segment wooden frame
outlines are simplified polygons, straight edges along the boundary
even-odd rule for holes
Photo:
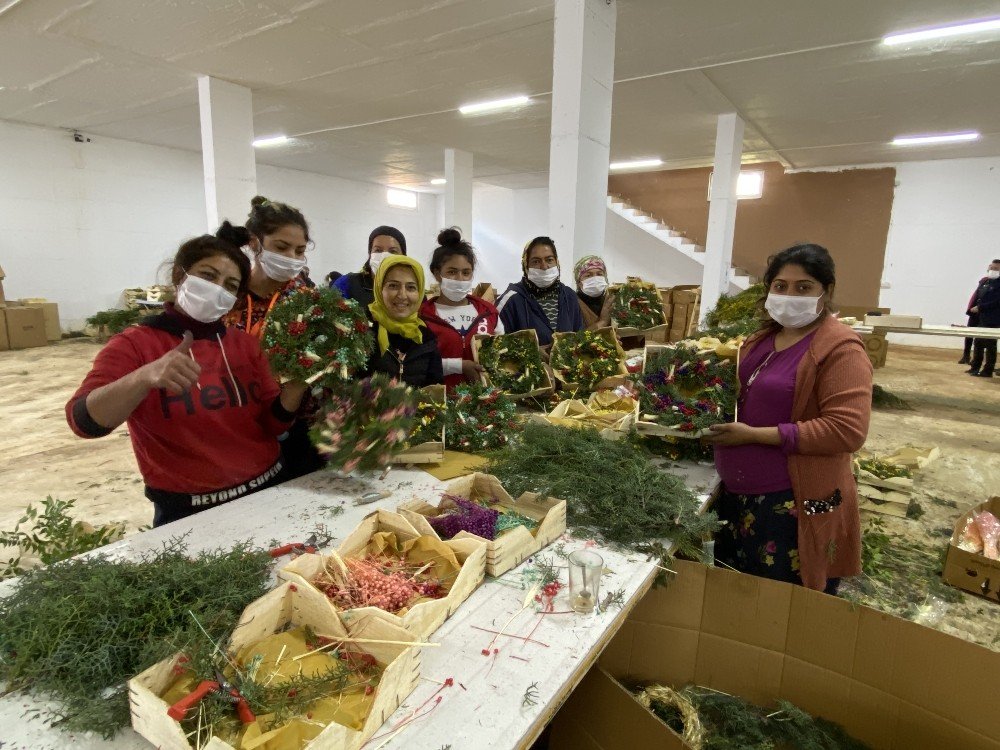
[[[439,463],[443,462],[446,448],[446,428],[442,426],[440,441],[429,441],[409,448],[391,459],[393,464],[416,464]],[[420,389],[432,403],[439,404],[442,410],[447,409],[447,393],[444,385],[431,385]]]
[[[608,293],[615,295],[621,287],[631,284],[643,286],[656,292],[660,301],[660,306],[664,323],[645,329],[640,329],[628,327],[620,327],[616,325],[614,320],[611,321],[611,328],[619,339],[626,337],[637,337],[650,338],[658,340],[665,340],[671,324],[671,313],[664,303],[664,289],[657,287],[651,282],[646,282],[638,278],[629,277],[626,282],[609,286]]]
[[[553,498],[541,499],[537,493],[524,493],[515,501],[506,491],[496,477],[480,472],[453,480],[446,486],[446,493],[477,501],[486,501],[530,518],[539,524],[533,533],[519,526],[505,532],[495,540],[488,540],[464,531],[459,533],[454,539],[474,539],[486,543],[486,574],[495,577],[502,575],[559,538],[566,530],[566,501]],[[436,507],[417,499],[398,506],[399,513],[409,520],[421,534],[436,534],[426,517],[433,517],[455,505],[449,499],[443,499]]]
[[[675,428],[663,426],[655,422],[644,421],[640,403],[637,398],[634,427],[638,433],[648,436],[665,437],[671,437],[683,439],[698,439],[711,433],[707,430],[691,431],[683,431]],[[644,354],[642,374],[647,373],[647,365],[651,352],[668,349],[675,349],[677,345],[647,344],[644,349]]]
[[[597,383],[595,390],[607,388],[607,382],[618,376],[628,376],[628,371],[625,365],[626,354],[612,328],[608,327],[592,331],[612,344],[618,355],[618,369],[616,375],[610,376]],[[580,391],[580,386],[560,378],[560,372],[552,368],[556,382],[561,385],[561,390],[575,393]],[[553,340],[551,352],[554,353],[560,342],[572,334],[564,332],[555,332],[553,336]]]
[[[398,643],[356,643],[351,649],[371,654],[383,669],[372,706],[360,731],[335,723],[328,724],[319,735],[303,746],[308,750],[359,750],[418,685],[420,666],[419,649],[404,644],[414,641],[414,635],[378,618],[367,618],[344,626],[337,617],[335,609],[324,595],[312,587],[298,587],[286,582],[249,605],[245,610],[230,639],[229,650],[236,651],[291,626],[309,626],[320,634],[334,638],[351,638],[394,641]],[[167,715],[168,705],[160,696],[176,678],[175,669],[182,655],[178,654],[151,667],[129,681],[132,725],[135,731],[155,746],[164,750],[192,750],[181,724]],[[216,737],[204,746],[206,750],[234,750],[231,745]]]
[[[404,629],[422,639],[434,632],[482,582],[485,576],[486,544],[480,538],[469,535],[465,538],[442,542],[453,550],[461,566],[458,574],[445,597],[415,604],[401,616],[373,607],[366,607],[342,610],[330,603],[345,625],[373,618],[379,618]],[[325,570],[327,557],[352,558],[364,551],[373,535],[381,531],[394,532],[399,540],[406,541],[425,535],[413,526],[407,518],[396,512],[377,510],[367,516],[345,539],[336,552],[330,555],[304,554],[278,570],[278,578],[315,590],[312,581]]]
[[[529,338],[533,340],[536,348],[540,349],[537,332],[533,329],[526,329],[504,334],[500,336],[491,336],[487,334],[478,334],[473,337],[471,344],[473,359],[478,365],[479,362],[479,353],[482,340],[487,338],[494,339],[506,336]],[[554,388],[553,379],[548,367],[543,363],[543,370],[546,385],[521,394],[510,393],[505,391],[506,395],[513,400],[518,400],[540,396],[553,392]],[[481,376],[484,385],[491,386],[492,382],[485,369]]]

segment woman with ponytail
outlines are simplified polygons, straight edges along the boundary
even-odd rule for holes
[[[436,337],[443,363],[444,381],[449,390],[463,382],[479,382],[482,367],[473,361],[471,350],[471,339],[478,334],[498,335],[505,332],[496,307],[489,302],[471,294],[477,285],[474,279],[476,257],[471,244],[462,238],[460,229],[453,227],[441,231],[437,237],[438,247],[434,250],[430,264],[430,271],[439,284],[441,292],[439,296],[425,300],[419,315]]]

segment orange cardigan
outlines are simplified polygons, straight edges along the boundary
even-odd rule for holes
[[[801,578],[806,587],[823,590],[828,579],[857,575],[861,572],[861,537],[857,487],[852,468],[852,454],[864,446],[869,427],[872,391],[872,366],[859,335],[831,315],[817,330],[797,369],[791,420],[799,426],[798,450],[787,459],[798,515],[798,544]],[[825,512],[806,515],[804,501],[828,500],[839,489],[842,503]],[[741,358],[766,334],[762,333],[750,337],[744,345]]]

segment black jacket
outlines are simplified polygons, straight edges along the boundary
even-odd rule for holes
[[[385,353],[380,355],[377,344],[368,364],[368,375],[379,372],[404,381],[408,385],[419,388],[429,385],[443,384],[444,380],[442,359],[437,346],[437,339],[429,329],[422,328],[423,340],[419,344],[397,334],[389,333],[389,348]],[[379,326],[376,322],[373,326],[373,333],[377,343]]]
[[[977,288],[976,299],[974,306],[978,307],[979,327],[1000,328],[1000,278],[996,279],[987,279]]]

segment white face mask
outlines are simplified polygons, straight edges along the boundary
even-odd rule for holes
[[[369,267],[373,276],[376,274],[381,263],[393,254],[386,252],[372,252],[369,257]]]
[[[544,289],[549,287],[559,278],[560,272],[558,265],[548,269],[529,268],[527,271],[527,278],[539,288]]]
[[[440,289],[442,295],[452,302],[462,302],[474,290],[476,285],[474,281],[470,280],[466,281],[446,278],[442,278],[440,282]]]
[[[185,279],[176,287],[176,303],[183,312],[195,320],[204,323],[211,323],[216,322],[232,309],[236,301],[236,296],[219,285],[196,276],[186,275]]]
[[[305,257],[296,258],[263,249],[259,258],[259,262],[264,271],[269,278],[276,281],[286,282],[298,276],[305,267],[307,262]]]
[[[604,293],[608,285],[607,279],[603,276],[597,276],[584,279],[581,284],[581,291],[586,295],[592,297],[599,297]]]
[[[991,270],[993,269],[987,271],[987,278],[991,279],[995,279],[1000,278],[1000,270]]]
[[[809,325],[819,318],[821,311],[817,309],[820,297],[809,297],[769,293],[765,304],[765,308],[775,322],[786,328],[801,328]]]

